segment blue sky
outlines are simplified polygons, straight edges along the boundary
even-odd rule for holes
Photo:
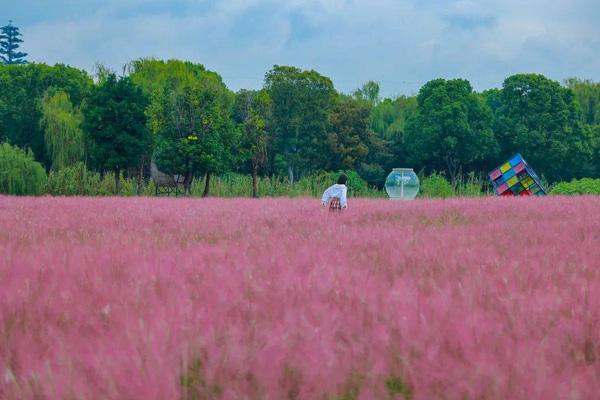
[[[350,92],[368,80],[379,81],[385,96],[416,93],[421,85],[431,79],[460,77],[468,79],[478,91],[501,86],[503,79],[514,73],[537,72],[561,81],[572,76],[600,81],[600,0],[305,0],[29,0],[0,0],[4,16],[20,27],[25,41],[22,50],[29,53],[29,61],[52,63],[62,62],[91,71],[97,61],[118,70],[131,59],[146,57],[185,59],[200,63],[221,74],[231,89],[257,88],[262,85],[265,73],[275,64],[296,66],[316,70],[332,79],[338,91]]]

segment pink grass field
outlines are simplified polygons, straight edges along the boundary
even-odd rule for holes
[[[600,399],[600,197],[502,198],[415,201],[351,200],[347,211],[333,216],[314,199],[148,199],[22,198],[0,197],[0,399],[337,399]]]

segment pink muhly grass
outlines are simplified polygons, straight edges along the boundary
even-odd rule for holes
[[[22,198],[0,197],[0,399],[66,398],[99,399],[473,399],[593,399],[600,390],[600,199],[592,197],[571,198],[423,200],[404,202],[353,200],[345,212],[333,216],[314,199],[146,199]]]

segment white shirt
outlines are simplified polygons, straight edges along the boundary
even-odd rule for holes
[[[347,186],[340,184],[334,184],[327,189],[323,194],[321,201],[322,204],[325,205],[328,203],[331,198],[336,197],[340,199],[340,203],[343,208],[347,208]]]

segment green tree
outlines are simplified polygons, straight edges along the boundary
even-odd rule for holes
[[[23,43],[22,36],[18,27],[12,25],[12,21],[9,21],[9,24],[0,28],[0,61],[4,64],[26,64],[27,62],[25,58],[28,54],[18,51],[20,44]]]
[[[501,106],[497,109],[494,129],[502,151],[502,159],[506,158],[519,151],[532,164],[537,171],[551,181],[564,180],[583,176],[591,172],[592,139],[588,131],[584,130],[580,118],[580,112],[573,93],[570,89],[562,87],[559,83],[537,74],[520,74],[509,77],[504,81],[501,100]]]
[[[81,127],[83,120],[83,116],[79,108],[74,108],[69,98],[68,94],[61,90],[55,91],[49,90],[42,100],[42,117],[41,122],[45,132],[44,137],[47,151],[50,156],[52,163],[52,168],[58,170],[74,164],[80,161],[84,158],[85,141]]]
[[[328,170],[356,170],[369,184],[381,186],[386,177],[385,168],[390,159],[389,147],[390,143],[380,137],[369,128],[372,108],[369,102],[341,96],[332,110],[330,116],[328,130],[329,162],[327,166]]]
[[[283,161],[288,173],[289,181],[293,184],[295,175],[310,172],[324,167],[327,163],[327,129],[328,115],[335,98],[335,90],[330,79],[321,75],[314,71],[304,71],[294,67],[276,65],[266,74],[265,83],[265,89],[269,92],[273,105],[273,118],[276,129],[276,139],[273,147],[279,159]]]
[[[120,176],[122,171],[128,168],[138,166],[143,156],[149,151],[151,144],[151,137],[147,128],[145,111],[148,101],[139,88],[138,89],[128,77],[118,78],[113,73],[102,83],[94,88],[83,110],[84,116],[84,129],[89,136],[91,143],[91,157],[95,166],[104,171],[113,171],[115,175],[115,183],[117,195],[120,191]]]
[[[460,173],[469,169],[476,169],[478,165],[496,155],[498,148],[492,129],[492,112],[482,99],[473,90],[469,82],[461,79],[448,80],[437,79],[428,82],[420,90],[417,98],[418,108],[416,115],[409,120],[406,129],[406,145],[408,149],[407,157],[418,167],[433,171],[445,171],[455,186]]]
[[[184,176],[185,191],[189,194],[193,177],[206,174],[204,197],[209,194],[211,174],[225,172],[240,155],[236,154],[238,137],[230,117],[231,111],[232,96],[220,79],[216,79],[212,74],[202,75],[194,81],[181,83],[173,81],[164,88],[160,103],[155,104],[151,110],[152,125],[157,131],[157,145],[155,157],[158,168],[166,173]]]
[[[361,86],[362,87],[354,91],[353,95],[354,99],[366,101],[372,105],[372,106],[376,106],[381,101],[380,94],[380,86],[378,82],[373,81],[369,81]]]
[[[582,80],[575,78],[571,78],[566,81],[566,86],[572,91],[575,96],[575,99],[579,105],[581,110],[581,122],[588,125],[600,125],[600,82],[594,82],[590,80]]]
[[[361,168],[361,175],[370,183],[382,187],[386,176],[386,172],[395,167],[406,165],[407,159],[405,141],[406,127],[407,121],[417,112],[417,100],[416,96],[400,96],[393,99],[385,99],[372,108],[370,123],[371,129],[376,133],[379,140],[377,143],[378,149],[371,149],[369,157],[370,161]]]
[[[244,153],[244,158],[249,158],[251,163],[252,183],[252,191],[253,197],[258,197],[257,182],[258,168],[262,167],[266,164],[268,156],[268,144],[271,139],[271,100],[268,93],[264,90],[258,91],[241,90],[237,93],[234,108],[234,120],[240,128],[242,133],[241,142],[241,148]]]
[[[75,108],[79,107],[84,99],[88,96],[93,84],[91,79],[86,72],[63,65],[48,66],[43,64],[29,64],[25,65],[0,65],[0,120],[0,141],[7,141],[22,148],[30,148],[33,152],[36,159],[49,169],[51,161],[46,149],[46,145],[44,137],[44,127],[39,123],[42,117],[41,100],[50,87],[66,92]]]
[[[343,99],[334,106],[331,112],[329,120],[327,137],[329,148],[330,157],[327,167],[331,170],[351,169],[358,170],[362,162],[366,160],[374,133],[369,129],[370,107],[363,102],[350,99]]]
[[[394,99],[385,99],[377,104],[372,111],[370,123],[370,128],[381,137],[386,139],[391,140],[403,134],[405,130],[407,120],[416,113],[417,107],[417,98],[414,96],[400,96]]]
[[[39,163],[34,160],[33,155],[30,150],[23,150],[17,147],[13,147],[7,143],[0,143],[0,193],[14,195],[40,195],[47,180],[45,169]]]
[[[211,174],[226,171],[236,160],[237,137],[229,115],[233,97],[217,73],[207,70],[203,65],[177,60],[138,59],[130,63],[128,67],[131,78],[151,100],[148,112],[150,129],[156,138],[156,146],[154,157],[158,167],[165,172],[184,176],[185,190],[189,193],[194,176],[206,175],[204,194],[209,195]],[[205,109],[201,109],[206,104],[210,105]],[[185,115],[189,120],[183,121]],[[197,118],[205,118],[203,122]]]

